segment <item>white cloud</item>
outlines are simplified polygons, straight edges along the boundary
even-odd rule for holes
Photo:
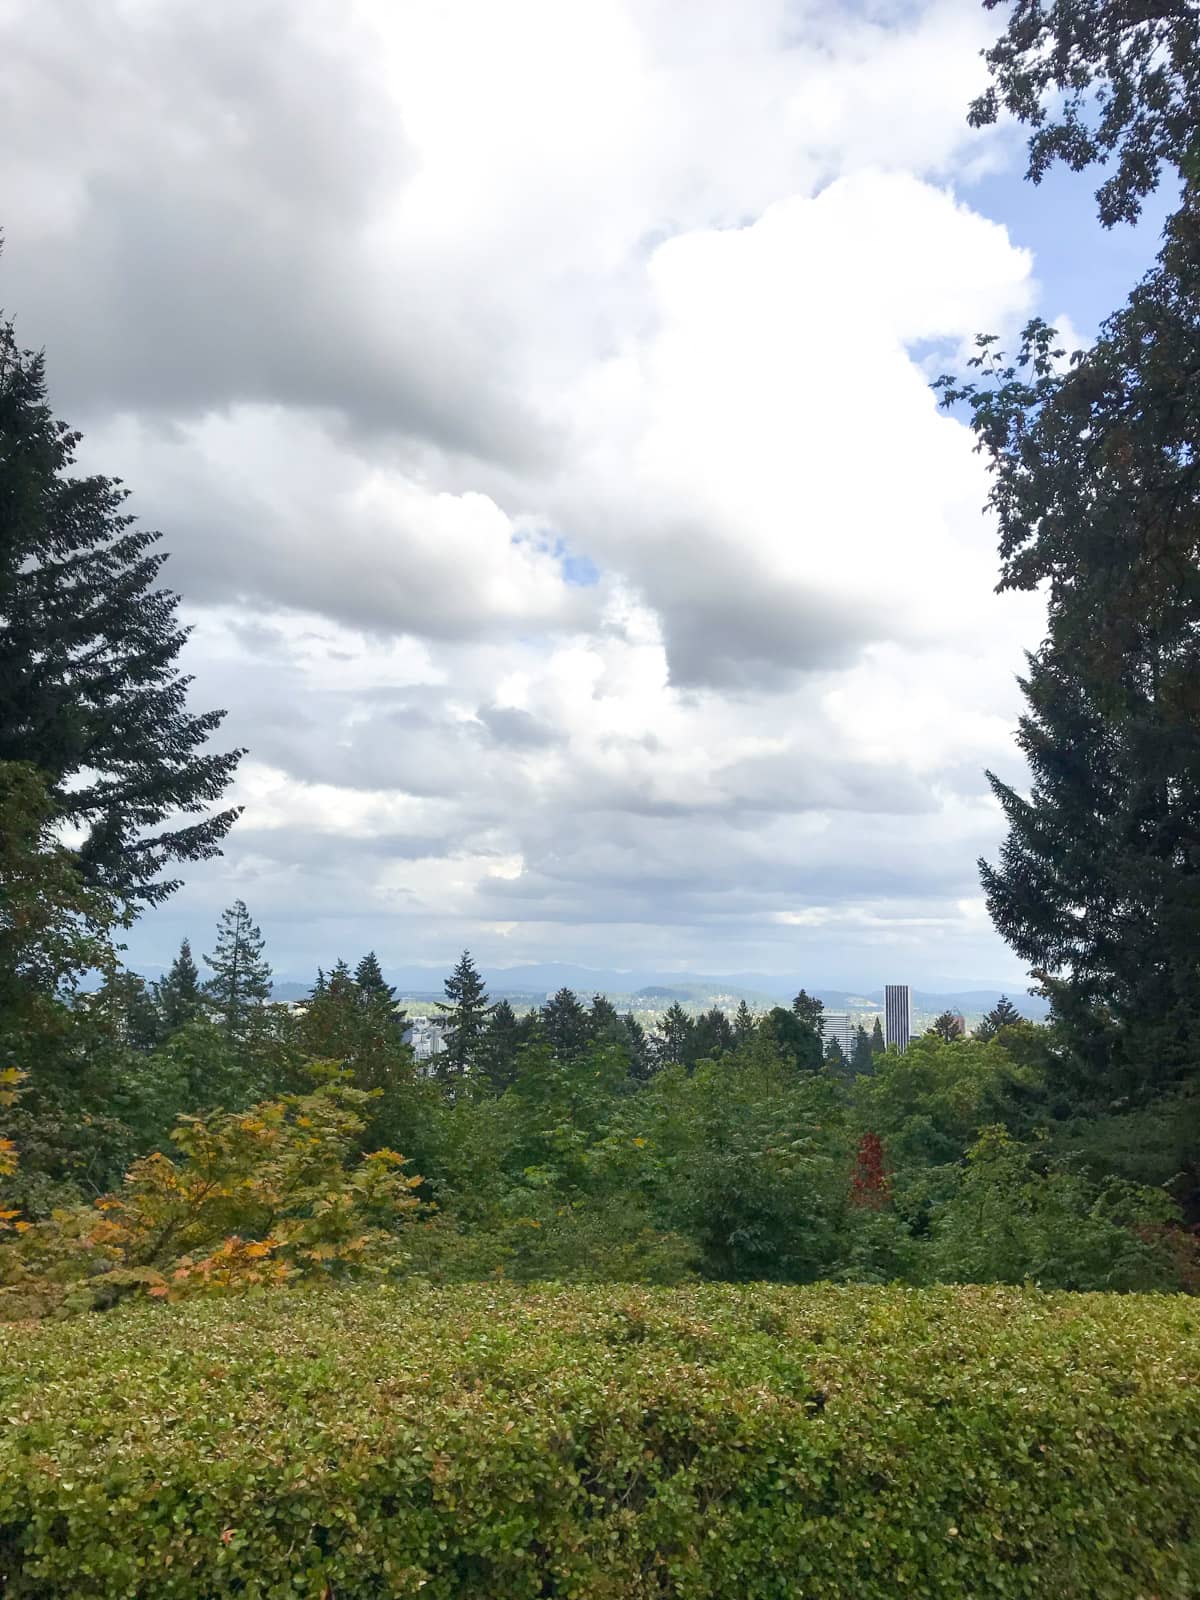
[[[88,424],[84,464],[127,477],[145,519],[166,529],[171,581],[188,599],[198,703],[229,705],[228,738],[251,746],[235,796],[247,806],[228,853],[135,938],[148,946],[242,888],[288,962],[330,959],[329,939],[403,960],[493,938],[511,960],[550,953],[735,967],[803,960],[852,975],[856,950],[977,970],[1001,958],[978,913],[974,858],[998,833],[979,768],[1007,755],[1020,643],[1036,638],[1037,604],[996,597],[983,468],[961,423],[939,413],[928,385],[928,355],[1034,309],[1033,264],[998,224],[963,205],[955,186],[994,157],[995,141],[964,126],[991,20],[957,0],[847,7],[815,0],[667,1],[450,0],[442,6],[227,0],[192,16],[145,5],[2,0],[13,129],[44,120],[47,141],[6,140],[0,170],[11,197],[3,296],[50,355],[51,381]]]

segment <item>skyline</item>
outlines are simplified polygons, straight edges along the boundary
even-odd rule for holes
[[[1019,133],[965,127],[993,23],[982,9],[951,4],[701,6],[687,13],[598,2],[564,17],[551,5],[413,7],[219,3],[194,16],[145,5],[0,4],[2,305],[46,356],[54,410],[86,433],[79,466],[125,477],[136,514],[165,533],[165,581],[184,596],[196,707],[229,709],[218,747],[248,746],[232,798],[246,808],[221,860],[188,869],[185,889],[128,935],[130,965],[167,965],[183,934],[204,951],[223,905],[245,898],[279,973],[300,974],[374,946],[389,964],[447,964],[465,945],[494,970],[553,955],[602,969],[790,973],[823,988],[849,973],[1025,986],[1024,970],[989,928],[973,863],[1002,833],[982,769],[1017,779],[1015,673],[1041,627],[1033,596],[998,596],[986,476],[962,422],[938,412],[928,381],[985,328],[1006,334],[1037,312],[1084,341],[1153,255],[1159,208],[1138,229],[1103,235],[1084,179],[1025,185]],[[46,139],[18,138],[35,113]]]

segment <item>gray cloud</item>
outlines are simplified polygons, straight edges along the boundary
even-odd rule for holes
[[[369,32],[350,30],[346,8],[325,0],[250,0],[234,5],[154,8],[131,0],[19,0],[9,7],[0,62],[0,147],[9,207],[5,297],[28,340],[47,346],[60,405],[78,420],[124,409],[176,417],[252,401],[339,412],[357,431],[410,434],[475,454],[530,460],[539,430],[502,375],[504,330],[460,302],[430,296],[401,253],[385,264],[373,256],[369,237],[381,207],[415,171],[415,158],[377,70]]]

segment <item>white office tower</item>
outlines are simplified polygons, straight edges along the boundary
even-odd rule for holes
[[[823,1028],[823,1038],[826,1048],[831,1038],[836,1040],[846,1061],[850,1061],[853,1055],[855,1030],[849,1013],[825,1011],[822,1016]]]
[[[885,985],[885,1011],[884,1026],[885,1042],[888,1047],[894,1045],[901,1051],[906,1049],[910,1041],[912,1024],[911,989],[909,985]]]

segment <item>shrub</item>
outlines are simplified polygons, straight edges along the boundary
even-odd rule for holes
[[[182,1118],[171,1136],[181,1160],[157,1151],[133,1163],[120,1190],[86,1206],[58,1210],[37,1223],[12,1222],[18,1238],[0,1244],[0,1319],[104,1308],[133,1292],[172,1298],[191,1292],[282,1283],[298,1276],[341,1275],[389,1263],[395,1225],[420,1209],[410,1191],[423,1180],[403,1175],[404,1157],[383,1149],[355,1159],[354,1147],[370,1095],[330,1080],[308,1095],[288,1095],[241,1112]]]
[[[1088,1596],[1095,1600],[1193,1600],[1200,1588],[1200,1307],[1183,1297],[1073,1296],[1012,1289],[701,1287],[520,1290],[508,1284],[420,1290],[394,1285],[124,1306],[105,1319],[30,1326],[8,1342],[0,1368],[0,1586],[11,1600],[48,1596],[340,1600],[421,1594],[424,1600],[515,1600],[550,1595],[598,1600],[756,1600]]]

